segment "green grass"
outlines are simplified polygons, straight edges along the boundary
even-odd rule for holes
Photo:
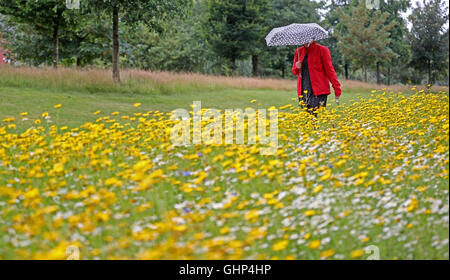
[[[65,68],[57,70],[49,69],[17,68],[5,66],[0,68],[0,119],[11,117],[18,118],[20,113],[29,112],[28,119],[36,119],[45,111],[55,116],[56,110],[52,107],[57,104],[63,104],[63,110],[59,110],[57,124],[75,127],[86,122],[96,120],[92,113],[98,110],[102,111],[101,115],[107,115],[116,111],[122,114],[130,114],[134,112],[133,104],[140,102],[143,109],[167,112],[179,108],[189,108],[193,101],[201,101],[203,108],[229,109],[251,107],[260,107],[264,108],[296,103],[291,99],[296,97],[296,85],[294,80],[235,78],[208,76],[196,74],[154,73],[141,71],[127,70],[122,72],[123,82],[119,87],[111,79],[109,71],[96,69],[81,71]],[[359,96],[368,97],[373,88],[381,89],[385,86],[370,85],[355,81],[343,80],[342,85],[343,93],[341,99],[343,103],[348,102]],[[405,93],[409,91],[408,87],[400,87],[396,86],[389,88],[393,91],[401,90]],[[17,124],[19,130],[29,126],[30,121]],[[329,105],[334,106],[334,93],[329,96]],[[248,102],[254,99],[258,101],[253,104]]]
[[[28,112],[29,121],[17,122],[19,129],[30,125],[31,120],[38,118],[44,112],[48,112],[54,117],[58,111],[58,124],[73,127],[95,120],[96,116],[93,113],[100,109],[102,115],[108,115],[116,111],[122,114],[131,114],[135,112],[134,103],[142,103],[141,108],[145,110],[158,110],[166,113],[178,108],[189,109],[194,101],[201,101],[203,108],[229,109],[253,107],[267,108],[271,106],[279,106],[296,103],[291,99],[296,97],[296,91],[264,90],[236,89],[220,89],[212,91],[199,90],[180,93],[159,94],[155,93],[141,94],[114,92],[89,93],[85,92],[69,91],[61,92],[50,89],[18,88],[0,86],[0,102],[2,106],[0,110],[0,120],[11,116],[21,120],[20,112]],[[368,96],[370,92],[344,92],[341,98],[341,102],[348,102],[358,96]],[[334,107],[334,96],[330,94],[328,104]],[[64,106],[59,110],[52,108],[57,104]],[[257,103],[249,103],[255,99]]]

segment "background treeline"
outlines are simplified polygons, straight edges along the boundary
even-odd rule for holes
[[[341,0],[321,1],[297,0],[80,0],[80,9],[67,9],[66,0],[0,0],[0,32],[5,40],[11,62],[18,65],[42,66],[40,65],[113,68],[113,78],[120,83],[120,68],[131,68],[205,73],[209,74],[274,77],[290,77],[295,46],[267,48],[264,38],[272,28],[295,23],[317,22],[329,31],[331,38],[319,42],[330,48],[336,70],[341,77],[387,84],[406,83],[422,84],[427,83],[448,85],[449,63],[448,11],[443,0],[427,0],[413,8],[410,0],[380,0],[380,9],[367,9],[365,0]],[[401,16],[408,10],[412,11],[407,20]]]

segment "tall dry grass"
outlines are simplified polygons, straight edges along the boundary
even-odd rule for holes
[[[22,67],[0,66],[0,86],[26,88],[35,88],[65,91],[110,92],[141,93],[182,93],[188,91],[203,91],[227,88],[238,89],[260,89],[293,91],[296,87],[295,79],[254,78],[244,77],[233,77],[215,76],[192,73],[181,73],[134,70],[125,70],[121,71],[122,81],[121,86],[114,84],[109,70],[95,69],[78,70],[71,68],[60,68],[56,70],[52,68],[38,68]],[[387,86],[351,80],[341,80],[342,89],[350,91],[361,91],[366,92],[375,89],[385,89],[395,91],[407,91],[411,87],[401,85]],[[448,91],[447,87],[434,87],[433,91]],[[426,88],[422,86],[417,88]]]

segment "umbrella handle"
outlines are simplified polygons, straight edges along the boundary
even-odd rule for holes
[[[297,48],[298,61],[300,64],[299,72],[298,77],[301,77],[302,65],[300,62],[300,47]]]

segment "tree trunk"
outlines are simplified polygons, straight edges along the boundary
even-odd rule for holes
[[[236,76],[236,68],[237,70],[236,60],[234,57],[232,60],[232,76]]]
[[[281,64],[282,78],[285,78],[286,74],[286,67],[285,60],[281,60]]]
[[[258,55],[253,55],[252,58],[253,74],[254,78],[255,77],[259,76],[258,61]]]
[[[387,85],[389,86],[391,82],[390,79],[391,79],[390,74],[390,66],[388,66],[387,72],[388,70],[387,75]]]
[[[120,49],[119,42],[119,9],[116,3],[113,8],[113,53],[112,60],[113,66],[112,64],[113,70],[112,68],[113,74],[113,78],[116,83],[120,84],[120,80],[119,59],[119,47]]]
[[[367,65],[364,65],[364,81],[367,82]]]
[[[77,69],[80,70],[81,70],[82,66],[82,62],[81,57],[77,57],[76,61]]]
[[[380,68],[380,64],[382,63],[378,62],[376,63],[377,79],[377,84],[381,84],[381,79]]]
[[[432,80],[431,65],[431,60],[428,60],[428,85],[431,85],[432,84]]]
[[[59,22],[57,21],[54,22],[53,31],[53,68],[56,69],[58,68],[59,56]]]
[[[349,79],[349,75],[348,68],[349,67],[348,63],[345,63],[344,67],[345,75],[345,79],[349,80],[347,79]]]

